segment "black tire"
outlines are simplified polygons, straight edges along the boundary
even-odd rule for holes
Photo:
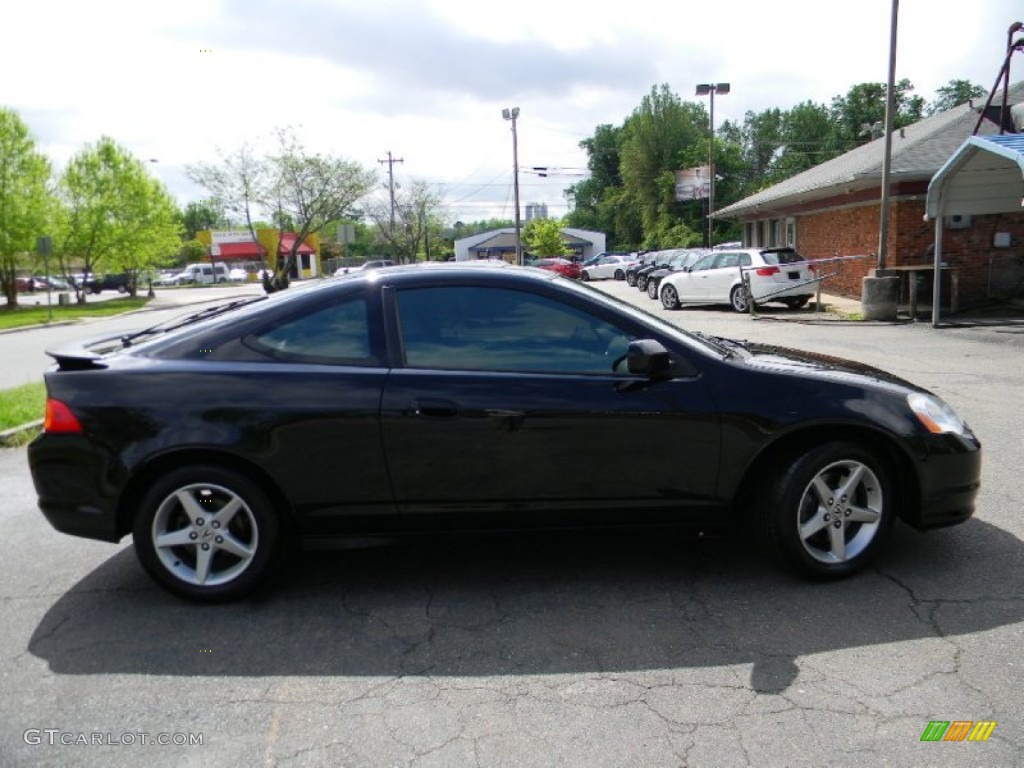
[[[734,286],[730,292],[729,300],[730,304],[735,311],[741,313],[750,313],[750,302],[745,287],[741,284]]]
[[[625,274],[622,269],[614,271],[614,279],[620,281],[625,279]]]
[[[783,299],[783,303],[791,310],[797,310],[806,306],[809,301],[810,297],[795,297],[793,298],[789,298]]]
[[[271,571],[281,552],[281,527],[270,500],[257,484],[235,471],[214,466],[191,466],[176,470],[157,480],[145,495],[133,522],[134,547],[140,563],[159,586],[180,597],[201,603],[218,603],[239,599],[251,593]],[[192,499],[195,508],[187,511],[182,499]],[[204,573],[200,548],[206,552],[206,569]]]
[[[630,287],[635,287],[637,279],[637,276],[635,272],[627,272],[625,276],[625,280]]]
[[[658,283],[653,280],[649,279],[647,286],[647,294],[649,298],[654,299],[658,299]]]
[[[120,294],[124,294],[128,293],[128,288],[125,284],[121,284],[119,285],[118,285],[116,290]]]
[[[853,443],[838,441],[814,446],[780,464],[776,479],[763,494],[758,512],[762,540],[773,554],[801,575],[817,578],[841,578],[861,570],[873,560],[890,532],[898,503],[888,464],[873,451]]]
[[[645,292],[647,287],[648,279],[646,275],[638,275],[636,282],[636,288],[642,292]]]
[[[591,277],[589,272],[585,270],[581,273],[581,277],[584,282],[588,282],[591,281]]]
[[[660,297],[663,308],[671,310],[678,309],[680,305],[677,292],[673,285],[664,283],[661,286]]]

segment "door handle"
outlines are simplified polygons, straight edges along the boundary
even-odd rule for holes
[[[452,401],[446,399],[434,398],[423,398],[414,400],[413,405],[414,412],[416,416],[424,418],[455,418],[458,414],[459,410],[456,404]]]

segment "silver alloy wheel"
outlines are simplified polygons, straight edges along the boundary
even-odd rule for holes
[[[870,545],[880,530],[885,501],[881,481],[866,464],[853,460],[842,460],[829,464],[819,471],[803,491],[797,510],[798,535],[804,550],[815,560],[829,565],[846,562],[857,557]]]
[[[739,313],[744,313],[748,312],[750,308],[749,301],[745,287],[741,284],[733,287],[729,297],[732,308]]]
[[[151,531],[152,545],[159,561],[176,579],[189,584],[207,587],[229,583],[237,578],[250,566],[259,547],[259,527],[252,511],[243,499],[227,488],[212,484],[190,484],[174,491],[161,502],[154,516]]]
[[[675,309],[678,305],[678,299],[677,292],[671,284],[663,284],[661,288],[661,302],[664,308],[669,309]]]
[[[653,279],[649,279],[647,287],[647,294],[649,298],[653,299],[657,298],[657,285]]]

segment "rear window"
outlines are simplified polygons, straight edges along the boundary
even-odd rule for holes
[[[807,260],[794,250],[790,249],[785,250],[771,251],[762,251],[761,255],[765,263],[769,265],[792,264],[799,263]]]

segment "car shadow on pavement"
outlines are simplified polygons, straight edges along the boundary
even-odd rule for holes
[[[337,552],[304,553],[300,567],[257,599],[220,606],[199,606],[179,601],[151,585],[127,548],[120,551],[57,600],[35,628],[28,649],[58,674],[127,674],[185,676],[476,676],[584,673],[752,665],[750,688],[766,694],[784,691],[800,673],[801,658],[816,653],[927,638],[952,638],[1024,620],[1024,546],[1014,535],[976,519],[961,527],[922,535],[898,526],[879,565],[856,577],[826,584],[802,581],[762,562],[729,538],[693,540],[663,533],[520,535],[433,540]],[[895,675],[900,661],[879,654]]]

